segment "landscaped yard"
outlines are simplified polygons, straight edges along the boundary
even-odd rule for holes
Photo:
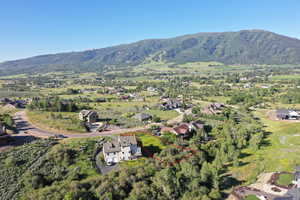
[[[134,133],[137,137],[142,143],[143,146],[142,151],[144,156],[148,156],[147,157],[159,152],[167,146],[163,145],[159,137],[153,136],[149,133]],[[125,166],[132,167],[140,166],[144,164],[147,158],[143,157],[136,160],[128,161],[124,161],[120,163],[121,166]]]
[[[294,175],[289,173],[284,173],[280,174],[276,182],[278,185],[287,186],[289,186],[291,184],[294,179]]]
[[[139,139],[140,139],[143,145],[143,147],[147,147],[151,146],[156,147],[160,150],[164,149],[165,147],[166,149],[166,146],[162,144],[162,143],[159,137],[155,136],[153,136],[149,133],[150,134],[146,133],[138,133],[136,134],[138,138]]]

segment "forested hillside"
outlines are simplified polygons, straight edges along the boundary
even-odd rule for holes
[[[216,61],[228,64],[300,64],[300,40],[283,36],[270,32],[259,30],[244,30],[246,31],[215,33],[200,33],[191,35],[187,35],[169,39],[159,39],[145,40],[134,43],[99,49],[77,52],[64,53],[38,56],[20,60],[5,62],[0,64],[0,75],[4,75],[41,72],[64,71],[72,70],[79,71],[100,71],[112,67],[124,67],[141,64],[150,58],[154,61],[159,60],[165,62],[179,63],[203,61]]]

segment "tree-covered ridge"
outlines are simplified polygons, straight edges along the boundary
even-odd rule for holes
[[[228,64],[300,64],[300,41],[295,39],[260,30],[245,30],[247,31],[216,33],[202,33],[177,37],[169,39],[159,39],[145,40],[130,44],[79,52],[64,53],[38,56],[26,59],[6,62],[0,64],[0,75],[45,72],[74,70],[81,71],[99,71],[113,67],[126,67],[141,64],[148,60],[169,62],[175,63],[179,63],[203,61],[216,61]]]

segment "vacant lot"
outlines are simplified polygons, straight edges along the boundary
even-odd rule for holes
[[[80,125],[80,122],[78,118],[78,113],[60,112],[62,113],[55,112],[35,111],[27,111],[27,115],[30,121],[34,124],[43,129],[50,130],[67,131],[71,132],[80,133],[86,132],[85,128],[84,127]]]

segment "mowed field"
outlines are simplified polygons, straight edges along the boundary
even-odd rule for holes
[[[231,172],[236,179],[242,180],[248,182],[253,182],[261,172],[267,172],[282,171],[293,172],[295,166],[300,165],[300,122],[282,121],[275,121],[268,118],[267,114],[269,110],[258,110],[253,113],[261,120],[265,127],[266,135],[263,147],[256,152],[250,149],[243,150],[243,156],[241,166],[237,167],[231,168]]]

